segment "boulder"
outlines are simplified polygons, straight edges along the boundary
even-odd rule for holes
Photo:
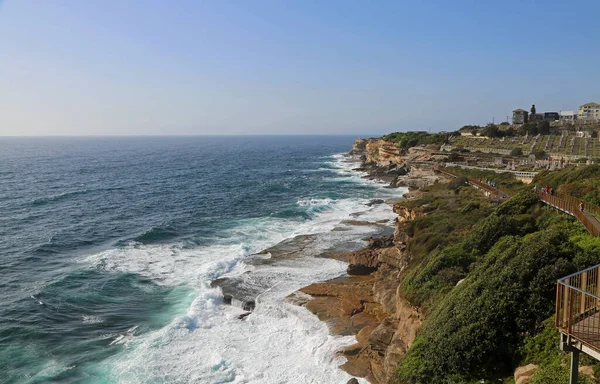
[[[393,337],[396,330],[394,325],[386,320],[378,326],[369,336],[368,341],[370,348],[374,351],[378,352],[382,355],[387,349],[391,342]]]
[[[371,267],[360,264],[349,264],[347,268],[347,273],[350,275],[368,275],[376,271],[378,267]]]
[[[530,384],[531,382],[534,371],[539,367],[534,364],[527,364],[529,365],[519,367],[515,370],[514,374],[515,384]]]
[[[372,206],[382,204],[386,202],[382,199],[374,199],[365,205],[370,206]]]

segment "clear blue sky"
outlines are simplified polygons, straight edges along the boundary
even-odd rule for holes
[[[540,111],[571,110],[588,101],[600,101],[600,1],[502,1],[268,1],[183,1],[9,0],[0,3],[0,135],[177,134],[287,134],[340,133],[366,135],[413,129],[452,130],[466,124],[503,120],[514,109],[535,103]]]

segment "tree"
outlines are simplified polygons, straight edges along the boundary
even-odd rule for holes
[[[536,114],[536,109],[535,104],[533,104],[530,111],[531,111],[531,114]]]
[[[550,132],[550,123],[547,121],[543,121],[538,124],[538,133],[543,134],[549,134]]]
[[[489,124],[485,129],[484,131],[484,135],[491,138],[498,137],[502,136],[501,135],[501,133],[498,127],[499,126],[497,126],[493,124]]]
[[[522,135],[526,134],[531,135],[537,135],[538,133],[538,128],[537,124],[533,123],[526,123],[521,126],[519,130]]]
[[[596,131],[592,131],[591,133],[591,137],[593,138],[597,138],[598,136],[598,132]]]
[[[540,149],[535,151],[534,154],[537,160],[538,159],[544,159],[546,155],[546,153],[545,151]]]
[[[510,153],[510,156],[515,157],[522,156],[523,154],[523,153],[522,149],[517,147],[518,148],[513,148]]]

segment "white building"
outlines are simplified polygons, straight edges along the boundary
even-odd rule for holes
[[[594,102],[590,102],[579,107],[578,116],[579,120],[600,120],[600,104]]]
[[[577,119],[577,114],[573,111],[564,111],[562,109],[559,113],[559,120],[562,121],[573,121]]]

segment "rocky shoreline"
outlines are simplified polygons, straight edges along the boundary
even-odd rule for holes
[[[405,223],[417,217],[419,213],[402,205],[402,201],[420,196],[419,189],[438,182],[441,178],[433,173],[433,159],[420,153],[401,156],[397,148],[377,139],[364,140],[358,139],[349,154],[353,161],[361,161],[361,166],[354,171],[366,173],[363,177],[389,182],[391,188],[403,186],[410,190],[402,199],[374,200],[366,205],[389,204],[397,215],[393,230],[383,223],[364,221],[359,218],[342,221],[341,226],[374,226],[379,234],[368,239],[368,245],[363,249],[344,252],[334,251],[321,253],[317,256],[336,259],[348,263],[347,274],[334,279],[305,286],[287,297],[288,302],[305,307],[328,325],[331,335],[355,335],[357,343],[339,351],[348,361],[340,367],[353,376],[365,378],[371,383],[380,384],[393,382],[398,361],[406,352],[414,340],[424,318],[418,308],[411,306],[399,293],[400,276],[411,260],[406,248],[409,238],[404,229]],[[242,308],[245,312],[238,317],[243,321],[257,306],[256,299],[266,287],[252,283],[252,273],[248,272],[240,276],[215,279],[210,286],[222,288],[224,303]],[[245,263],[259,267],[297,257],[310,252],[317,235],[304,235],[292,238],[250,257]]]
[[[397,216],[393,235],[370,239],[367,247],[359,251],[337,253],[330,256],[349,263],[346,275],[329,281],[309,285],[288,298],[296,304],[303,305],[328,325],[331,333],[339,335],[356,335],[357,343],[340,351],[348,361],[340,367],[353,376],[365,378],[373,384],[393,383],[398,362],[406,352],[414,340],[424,318],[419,309],[410,305],[399,293],[400,278],[411,259],[406,247],[409,238],[404,229],[405,223],[417,217],[419,213],[403,206],[401,202],[389,202]],[[440,177],[433,173],[433,164],[421,164],[425,159],[412,156],[403,158],[388,145],[376,147],[388,155],[383,164],[372,158],[374,152],[368,141],[357,140],[349,155],[361,160],[362,166],[356,170],[368,173],[367,178],[388,181],[391,187],[408,186],[414,190],[406,195],[403,199],[412,199],[419,195],[418,188],[438,182]],[[418,166],[413,163],[416,157],[419,162]]]

